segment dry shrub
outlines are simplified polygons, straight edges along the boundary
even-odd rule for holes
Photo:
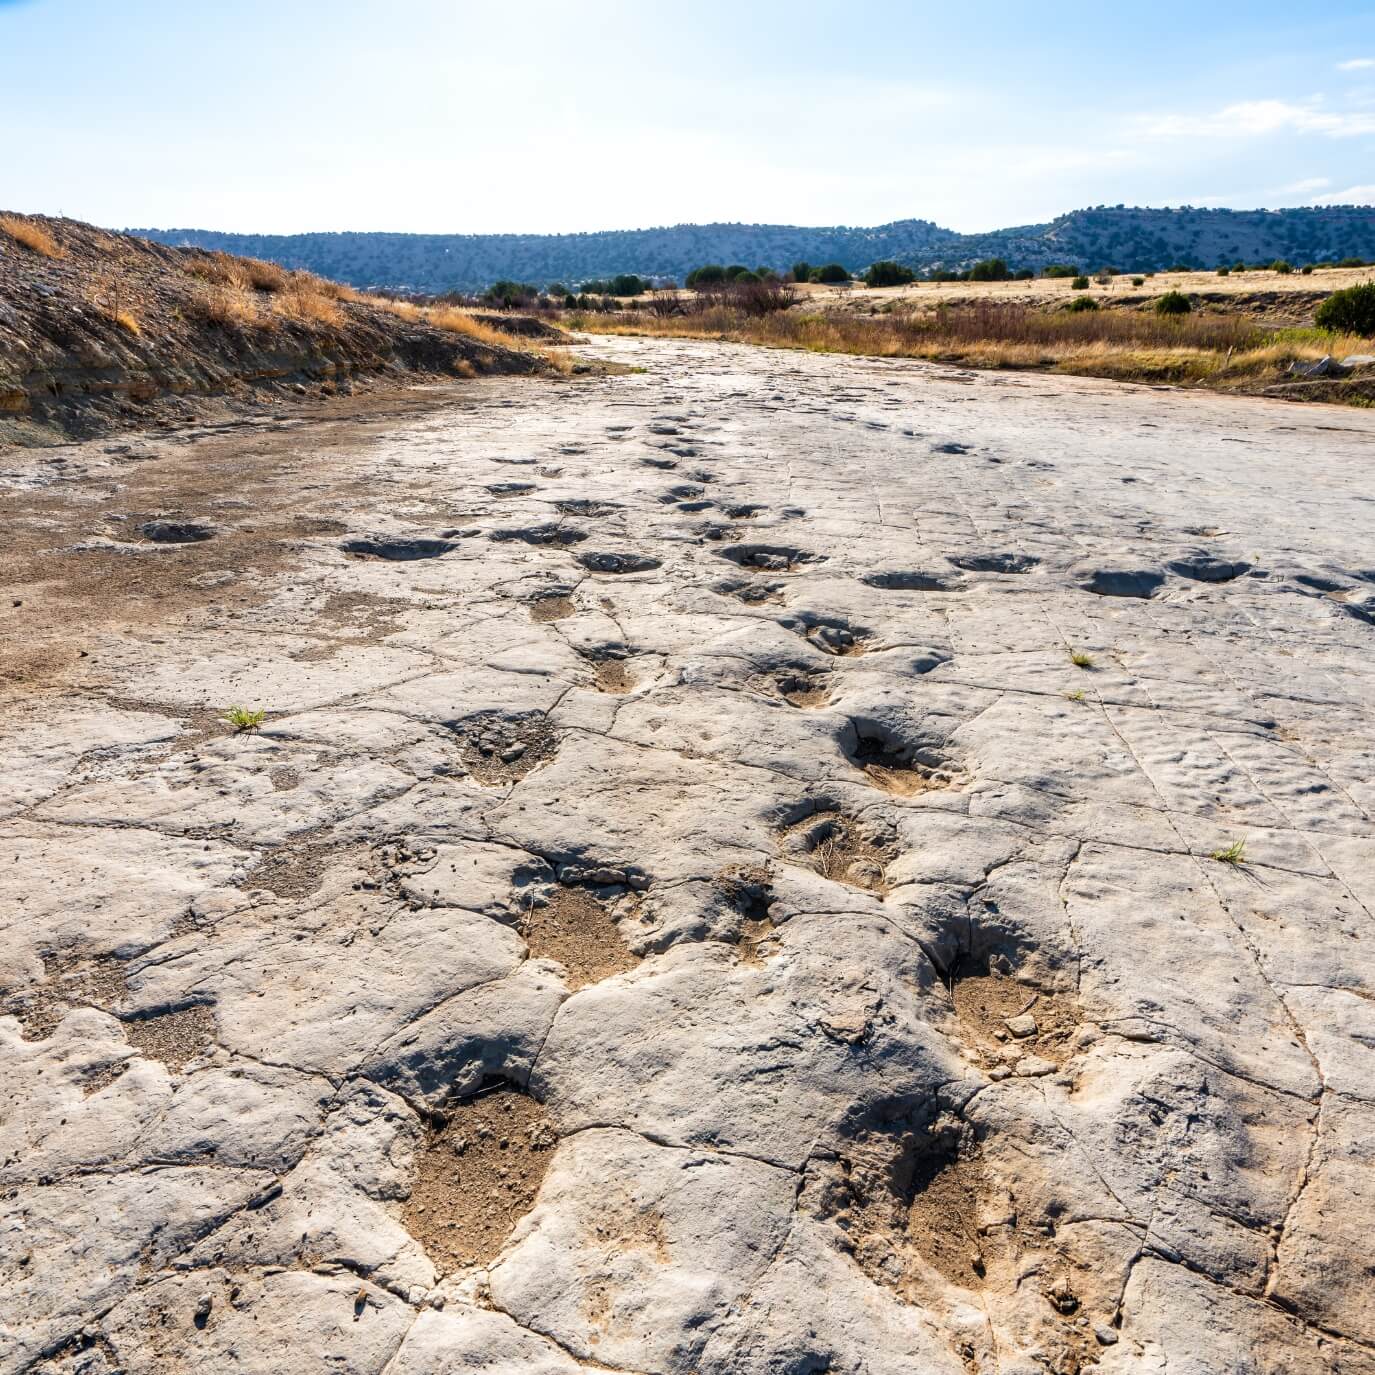
[[[136,317],[130,312],[126,310],[121,310],[114,313],[111,317],[113,322],[132,335],[137,336],[141,333],[141,327]]]
[[[518,350],[525,348],[522,341],[500,330],[461,311],[448,307],[435,307],[421,313],[421,320],[438,328],[459,334],[491,347]]]
[[[272,293],[279,292],[287,287],[290,275],[276,264],[257,259],[245,258],[238,260],[250,286],[255,290]]]
[[[248,327],[260,323],[259,307],[252,294],[245,287],[219,284],[212,284],[192,301],[190,310],[202,323],[233,327]]]
[[[275,306],[277,312],[286,318],[301,323],[340,329],[347,321],[336,299],[318,289],[317,279],[306,277],[303,281],[294,275],[289,284],[276,295]]]
[[[17,243],[47,258],[59,259],[65,256],[65,252],[51,233],[39,223],[17,216],[0,214],[0,231]]]

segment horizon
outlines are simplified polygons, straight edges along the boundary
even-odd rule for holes
[[[1049,20],[1001,0],[971,22],[930,5],[820,0],[801,9],[770,0],[741,13],[719,1],[643,16],[624,0],[601,0],[572,14],[545,0],[508,14],[470,13],[438,0],[415,0],[379,19],[362,0],[281,8],[246,0],[233,12],[186,13],[166,0],[132,0],[116,13],[92,0],[0,0],[0,48],[15,57],[0,103],[12,140],[5,197],[9,208],[111,225],[249,233],[582,234],[717,223],[866,228],[916,218],[966,235],[1047,222],[1080,207],[1283,209],[1375,202],[1375,26],[1365,6],[1341,0],[1313,19],[1272,0],[1204,15],[1180,3],[1132,4],[1106,15],[1078,0]],[[156,160],[174,175],[136,175]]]

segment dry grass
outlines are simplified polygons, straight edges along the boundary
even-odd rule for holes
[[[346,323],[346,318],[336,298],[319,288],[318,279],[304,277],[300,279],[294,278],[274,298],[274,308],[281,316],[298,323],[340,328]]]
[[[128,333],[137,337],[141,332],[141,328],[138,320],[132,313],[126,310],[121,310],[114,313],[111,317],[114,323],[118,325]]]
[[[59,259],[65,256],[65,252],[50,232],[40,224],[17,215],[0,215],[0,231],[17,243],[47,258]]]
[[[1268,331],[1241,314],[1195,314],[1173,318],[1130,309],[1077,313],[992,302],[873,316],[791,309],[755,318],[715,305],[684,316],[571,314],[566,321],[572,328],[607,334],[643,334],[727,340],[819,352],[946,361],[987,368],[1032,368],[1134,381],[1164,381],[1224,388],[1245,386],[1263,377],[1270,379],[1289,363],[1371,350],[1371,342],[1308,330]]]
[[[203,323],[235,327],[250,327],[260,324],[262,318],[258,304],[252,292],[241,286],[211,285],[192,303],[192,308],[197,316]]]

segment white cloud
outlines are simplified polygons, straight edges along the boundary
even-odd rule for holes
[[[1337,63],[1337,70],[1345,72],[1361,71],[1375,69],[1375,59],[1367,58],[1359,58]]]
[[[1302,195],[1322,190],[1331,185],[1331,179],[1326,177],[1313,177],[1299,180],[1278,188],[1274,194],[1283,195]]]
[[[1375,205],[1375,183],[1355,186],[1315,198],[1311,204],[1318,205]]]
[[[1234,103],[1210,114],[1178,113],[1139,117],[1137,124],[1138,130],[1149,137],[1164,138],[1202,137],[1241,138],[1283,133],[1319,134],[1334,138],[1352,137],[1375,134],[1375,112],[1339,112],[1323,110],[1314,103],[1300,104],[1273,99]]]

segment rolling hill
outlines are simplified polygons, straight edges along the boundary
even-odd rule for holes
[[[710,261],[786,269],[794,260],[837,261],[856,271],[879,259],[894,259],[917,269],[962,268],[984,257],[1003,256],[1013,267],[1038,269],[1055,262],[1072,262],[1090,270],[1107,264],[1126,270],[1158,270],[1174,265],[1209,267],[1232,261],[1265,262],[1281,257],[1300,262],[1375,257],[1375,206],[1344,206],[1279,210],[1149,209],[1118,206],[1077,210],[1049,222],[965,236],[918,218],[867,228],[726,223],[555,235],[328,232],[282,235],[232,233],[195,229],[136,229],[128,231],[167,245],[218,249],[301,268],[360,287],[383,287],[431,293],[480,289],[503,277],[544,285],[557,280],[569,284],[622,272],[680,280],[691,268]]]

